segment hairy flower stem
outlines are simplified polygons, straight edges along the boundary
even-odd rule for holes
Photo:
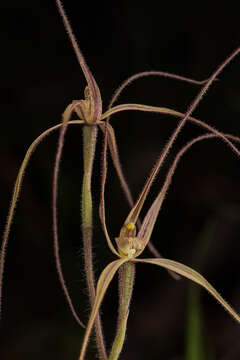
[[[129,312],[129,308],[132,295],[133,288],[135,275],[135,264],[131,262],[126,262],[119,270],[119,310],[118,317],[117,332],[114,340],[109,358],[109,360],[117,360],[122,350],[126,334],[127,323]]]
[[[95,282],[93,268],[92,245],[92,232],[93,228],[92,221],[92,200],[91,185],[92,171],[95,152],[96,144],[97,130],[97,126],[93,126],[83,125],[83,151],[84,171],[82,189],[82,230],[83,240],[84,258],[85,270],[87,281],[88,288],[91,307],[93,306],[95,299]],[[100,316],[98,315],[95,321],[96,339],[99,355],[100,360],[106,360],[107,358],[104,342],[102,329],[101,325]]]

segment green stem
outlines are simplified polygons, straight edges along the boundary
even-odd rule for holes
[[[126,335],[127,322],[128,318],[130,303],[132,295],[133,288],[135,275],[135,264],[131,262],[126,262],[119,270],[119,307],[118,320],[117,331],[112,347],[109,358],[109,360],[116,360],[118,359],[123,347]]]
[[[85,270],[87,281],[88,288],[91,307],[93,306],[95,298],[95,282],[93,268],[92,245],[92,234],[93,230],[92,217],[92,198],[91,187],[92,171],[95,152],[96,144],[97,130],[97,126],[89,126],[85,125],[83,128],[83,151],[84,171],[82,189],[82,228],[83,242],[84,256]],[[100,319],[99,314],[96,318],[95,323],[96,339],[100,360],[106,360],[107,358]]]

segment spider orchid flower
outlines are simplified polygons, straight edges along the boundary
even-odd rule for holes
[[[99,307],[108,285],[118,268],[126,262],[139,262],[144,260],[138,258],[147,245],[155,255],[160,256],[158,252],[150,243],[151,233],[165,195],[163,189],[149,211],[136,235],[136,222],[152,182],[172,145],[186,121],[190,121],[208,130],[208,137],[217,136],[230,146],[235,153],[240,157],[240,152],[233,143],[236,139],[219,131],[199,120],[192,117],[192,113],[205,93],[226,65],[240,52],[240,48],[233,52],[207,81],[198,81],[166,72],[150,71],[137,74],[126,80],[114,94],[107,111],[103,112],[101,94],[98,86],[79,48],[64,10],[61,0],[55,0],[86,81],[86,85],[83,99],[75,100],[67,107],[62,116],[62,122],[42,133],[30,146],[21,165],[17,176],[2,242],[0,256],[0,310],[1,312],[2,290],[5,256],[9,234],[26,167],[33,152],[41,141],[47,136],[58,129],[59,133],[53,179],[53,212],[54,246],[55,256],[58,275],[68,303],[73,315],[78,323],[83,326],[74,308],[64,279],[60,261],[58,240],[57,207],[58,177],[61,158],[64,144],[64,140],[68,125],[82,125],[85,133],[84,175],[83,186],[85,186],[86,202],[91,198],[90,185],[98,126],[105,135],[105,149],[108,145],[122,187],[129,203],[132,208],[116,240],[117,248],[113,246],[107,231],[105,221],[104,198],[104,180],[102,185],[101,218],[103,227],[110,249],[119,259],[109,265],[103,272],[99,280],[95,295],[95,289],[93,279],[91,285],[93,312],[90,319],[83,348],[83,353],[85,352],[86,344],[94,321],[97,317]],[[140,111],[171,115],[180,119],[177,127],[167,144],[143,191],[135,205],[121,168],[114,131],[108,121],[111,116],[120,111]],[[198,96],[192,103],[187,112],[183,114],[177,111],[163,107],[157,107],[139,104],[127,104],[113,105],[125,87],[132,82],[144,76],[162,76],[203,86]],[[155,263],[181,275],[186,276],[187,268],[180,264],[164,259],[145,259],[144,262]],[[89,210],[84,221],[86,240],[90,249],[91,237],[91,208]],[[72,120],[73,114],[78,116],[79,120]],[[103,351],[102,359],[107,359]],[[92,272],[88,266],[87,273]],[[196,281],[196,275],[192,276],[194,281]],[[84,200],[82,208],[85,210]]]

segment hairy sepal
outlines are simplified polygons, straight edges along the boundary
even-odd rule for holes
[[[175,272],[180,275],[191,280],[206,289],[239,324],[240,322],[240,317],[238,313],[229,305],[217,291],[203,276],[196,271],[189,267],[181,263],[171,260],[162,258],[160,259],[154,259],[148,258],[150,259],[135,259],[132,261],[138,262],[147,263],[159,266]]]
[[[86,330],[79,358],[79,360],[83,360],[86,350],[87,345],[95,319],[99,311],[102,301],[107,290],[109,285],[118,269],[126,262],[128,261],[128,258],[121,258],[123,259],[116,260],[110,263],[102,272],[99,278],[97,285],[95,302],[94,302]]]

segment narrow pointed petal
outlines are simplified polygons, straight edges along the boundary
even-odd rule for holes
[[[93,107],[93,123],[96,123],[99,119],[102,112],[102,103],[100,91],[98,86],[90,70],[87,65],[83,55],[77,43],[76,39],[74,35],[69,21],[67,17],[63,6],[61,0],[56,0],[56,3],[63,21],[66,30],[68,34],[74,50],[77,58],[85,77],[88,84],[90,94],[91,104]]]
[[[180,275],[191,280],[206,289],[224,308],[239,324],[240,322],[240,316],[223,298],[209,282],[200,274],[196,271],[189,267],[181,263],[171,260],[161,258],[163,259],[134,259],[135,262],[149,263],[150,264],[157,265],[175,272]]]
[[[23,161],[20,167],[14,187],[10,206],[6,224],[4,231],[3,236],[0,253],[0,316],[1,318],[2,298],[3,280],[5,260],[5,255],[8,242],[9,233],[10,231],[14,215],[22,184],[26,168],[28,164],[30,159],[36,148],[43,139],[56,130],[60,128],[63,124],[58,124],[43,132],[42,134],[35,139],[28,149],[26,153]],[[70,121],[71,124],[83,124],[83,120]]]
[[[84,360],[85,353],[86,351],[87,345],[96,316],[97,315],[103,299],[109,285],[118,269],[119,269],[121,265],[128,261],[128,260],[129,259],[126,258],[122,259],[116,260],[111,263],[104,269],[99,278],[97,285],[95,302],[92,309],[86,330],[84,337],[80,355],[78,360]]]
[[[179,151],[174,160],[168,172],[163,185],[158,195],[151,206],[144,218],[142,225],[138,233],[138,237],[145,240],[146,244],[149,241],[158,215],[167,192],[171,183],[172,178],[178,164],[183,155],[189,150],[192,146],[200,141],[212,138],[218,137],[216,134],[209,133],[195,138],[189,142]],[[224,136],[229,136],[228,134]],[[240,139],[237,140],[240,142]]]
[[[153,203],[145,216],[140,229],[138,233],[138,237],[142,239],[144,239],[145,244],[147,244],[150,239],[153,229],[163,202],[164,198],[164,193],[163,195],[162,189]]]

